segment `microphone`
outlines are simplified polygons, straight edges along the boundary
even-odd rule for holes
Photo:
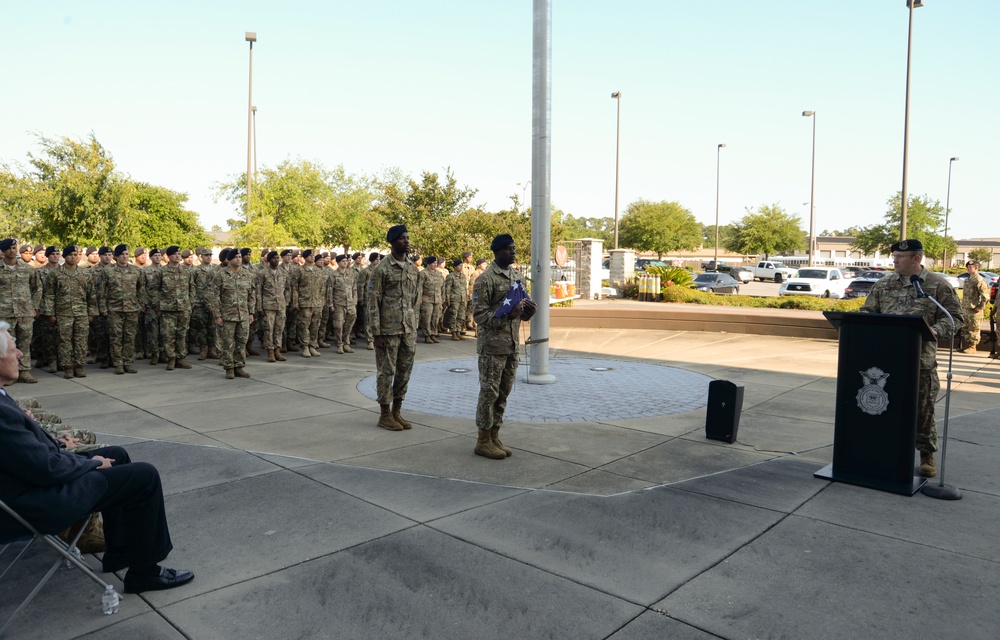
[[[913,285],[916,293],[916,298],[925,298],[930,297],[923,290],[920,284],[919,276],[916,274],[910,276],[910,281]]]

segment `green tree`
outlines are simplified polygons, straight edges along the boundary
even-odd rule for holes
[[[327,181],[332,191],[332,197],[325,205],[323,211],[324,226],[323,231],[326,242],[332,246],[341,245],[347,250],[353,247],[363,248],[383,245],[387,224],[380,213],[374,209],[375,193],[373,181],[366,177],[348,174],[341,164],[327,175]]]
[[[766,257],[776,253],[789,253],[807,246],[806,235],[801,228],[801,220],[796,216],[786,213],[778,204],[763,205],[756,211],[747,207],[747,213],[738,221],[732,225],[732,234],[723,242],[720,238],[720,244],[729,251],[746,255],[755,255],[762,254]]]
[[[192,247],[210,242],[210,238],[198,221],[197,214],[183,208],[188,199],[186,194],[175,192],[166,188],[146,183],[133,183],[131,191],[130,212],[126,218],[129,222],[129,228],[122,227],[115,237],[116,241],[134,246],[143,243],[153,246],[165,247],[174,244],[185,247]]]
[[[977,247],[968,252],[969,259],[976,260],[988,267],[992,260],[993,254],[992,249],[985,247]]]
[[[675,251],[696,249],[702,242],[702,228],[691,212],[676,202],[638,200],[628,205],[624,215],[619,222],[619,244],[640,251],[652,251],[662,258],[663,254]]]
[[[703,225],[703,248],[715,248],[715,242],[716,238],[715,225]],[[729,239],[731,238],[734,230],[734,226],[730,224],[719,226],[719,246],[724,247]]]
[[[944,211],[939,201],[925,196],[909,196],[908,201],[907,226],[907,238],[920,240],[928,257],[939,256],[947,249],[948,253],[953,253],[956,246],[954,241],[937,233],[943,222]],[[886,202],[888,207],[881,224],[864,227],[857,233],[851,247],[870,255],[877,251],[888,253],[892,244],[898,241],[901,215],[901,192],[898,192]]]
[[[606,247],[613,243],[614,233],[614,219],[610,217],[575,217],[567,213],[560,222],[564,228],[561,239],[572,240],[583,238],[598,238],[603,240]]]

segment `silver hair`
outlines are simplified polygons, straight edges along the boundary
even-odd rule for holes
[[[11,346],[10,342],[9,333],[10,325],[5,321],[0,320],[0,356],[7,354],[8,350]]]

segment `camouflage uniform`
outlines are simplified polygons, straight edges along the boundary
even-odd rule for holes
[[[438,335],[438,324],[440,320],[444,288],[444,278],[440,273],[440,269],[424,269],[418,275],[418,285],[421,291],[420,320],[420,328],[426,338]]]
[[[280,266],[275,269],[265,267],[259,271],[257,279],[257,293],[264,332],[263,343],[264,349],[271,350],[280,348],[286,317],[287,302],[291,296],[291,286],[288,271]]]
[[[174,267],[166,264],[155,271],[149,285],[149,305],[158,315],[164,353],[168,361],[185,358],[188,352],[187,343],[187,335],[191,316],[192,302],[197,295],[190,270],[180,266]]]
[[[372,266],[367,266],[355,270],[358,276],[356,289],[357,305],[357,315],[355,323],[354,332],[357,337],[364,337],[370,342],[372,338],[370,332],[367,327],[367,314],[365,310],[365,301],[368,282]]]
[[[860,311],[865,312],[900,315],[921,315],[936,332],[940,338],[948,338],[955,333],[956,328],[944,313],[930,300],[916,297],[912,283],[895,273],[883,277],[873,286]],[[934,404],[940,388],[936,357],[937,345],[936,341],[924,341],[921,349],[918,400],[918,418],[916,448],[923,453],[937,452],[937,435],[934,414]],[[919,275],[924,292],[936,299],[956,318],[961,318],[961,308],[955,291],[943,277],[923,269]]]
[[[13,267],[0,263],[0,320],[6,321],[10,326],[9,332],[15,339],[23,354],[18,363],[19,372],[30,372],[31,366],[30,346],[32,341],[34,320],[41,303],[42,293],[42,281],[38,269],[34,269],[18,259]]]
[[[312,266],[303,266],[296,272],[292,286],[292,306],[298,309],[298,336],[304,347],[318,348],[320,326],[323,307],[330,305],[330,285],[327,274],[323,268]]]
[[[110,362],[109,339],[107,317],[103,315],[97,315],[90,326],[89,348],[104,369]],[[98,307],[100,309],[100,300],[103,290],[103,280],[106,276],[105,270],[112,265],[97,264],[88,270],[93,281]]]
[[[40,314],[35,320],[34,325],[32,350],[40,368],[46,365],[53,374],[56,370],[57,354],[57,341],[56,328],[47,317]],[[41,287],[44,293],[45,284],[51,274],[58,270],[58,266],[46,266],[36,267]]]
[[[55,316],[57,320],[58,352],[60,366],[67,371],[74,369],[80,370],[84,367],[87,355],[87,343],[90,319],[97,314],[97,304],[92,281],[86,270],[78,268],[72,270],[64,265],[50,274],[46,281],[42,300],[41,315]]]
[[[418,268],[407,259],[399,261],[390,254],[371,270],[366,297],[367,322],[373,336],[382,336],[385,340],[385,347],[376,348],[377,380],[378,403],[386,406],[395,400],[402,402],[405,397],[414,359],[417,327],[417,310],[420,305],[421,293],[417,283]]]
[[[252,274],[241,268],[235,272],[229,267],[218,269],[214,276],[209,301],[214,319],[220,318],[224,321],[221,333],[221,354],[220,359],[222,366],[228,370],[245,367],[245,348],[249,333],[250,318],[256,311],[256,287]]]
[[[356,320],[357,302],[357,284],[358,274],[356,270],[350,267],[334,271],[331,279],[333,316],[333,337],[336,344],[340,349],[350,345],[352,331]]]
[[[989,288],[983,276],[978,273],[970,273],[964,286],[961,304],[964,316],[964,323],[962,329],[962,347],[975,349],[981,339],[981,326],[984,316],[985,305],[989,300]]]
[[[192,268],[192,276],[194,288],[194,296],[191,313],[189,339],[191,346],[200,350],[203,346],[218,349],[218,335],[215,326],[212,321],[212,314],[208,300],[212,279],[216,270],[216,266],[199,264]]]
[[[281,350],[286,351],[294,349],[299,337],[297,328],[298,322],[298,312],[293,305],[292,297],[290,294],[287,299],[287,304],[285,322],[285,333],[283,339],[286,347]],[[288,276],[290,287],[294,288],[295,279],[301,268],[298,264],[292,263],[287,266],[283,263],[279,268],[285,269]]]
[[[160,324],[160,320],[157,314],[157,310],[151,306],[151,302],[147,299],[147,303],[143,315],[142,321],[145,329],[144,334],[145,338],[144,351],[151,356],[158,355],[162,358],[163,343]],[[163,265],[156,265],[152,263],[142,269],[146,278],[146,287],[150,288],[155,275],[158,270],[163,268]]]
[[[521,319],[505,316],[495,319],[494,314],[499,310],[516,278],[516,272],[511,269],[504,270],[495,262],[477,277],[473,296],[473,317],[478,327],[477,338],[480,389],[476,413],[476,425],[481,430],[488,430],[502,426],[508,397],[512,389],[518,363],[517,352]]]
[[[448,329],[452,332],[453,336],[464,329],[467,307],[467,297],[468,281],[462,269],[455,269],[445,278],[445,299],[448,305],[445,322]]]
[[[147,294],[145,275],[139,267],[128,263],[123,267],[113,264],[106,268],[101,281],[102,290],[98,296],[100,315],[107,316],[111,362],[112,366],[131,368],[135,355],[136,337],[140,313],[146,305]]]
[[[475,264],[469,264],[464,262],[460,267],[462,273],[466,276],[467,282],[467,297],[466,301],[464,322],[466,327],[470,329],[473,328],[473,308],[472,301],[474,282],[479,273]]]

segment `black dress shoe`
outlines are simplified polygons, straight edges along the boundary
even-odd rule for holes
[[[124,579],[124,593],[133,594],[149,591],[170,589],[190,582],[195,577],[192,571],[178,570],[161,567],[159,576],[148,576],[134,575],[129,570]]]

